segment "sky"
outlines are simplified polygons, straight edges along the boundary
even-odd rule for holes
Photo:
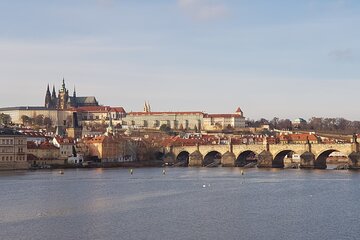
[[[359,104],[360,100],[360,1],[354,0],[139,0],[0,0],[0,107],[17,106],[39,106],[44,104],[47,83],[59,90],[63,77],[70,92],[76,87],[78,96],[95,96],[101,105],[123,106],[126,111],[141,111],[145,100],[150,102],[153,111],[202,111],[210,113],[233,113],[239,105],[246,117],[252,119],[280,117],[278,118],[342,117],[352,120],[360,120]]]

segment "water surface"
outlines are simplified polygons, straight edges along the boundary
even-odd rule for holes
[[[61,175],[56,171],[34,171],[0,172],[0,239],[139,239],[308,239],[357,239],[360,232],[359,214],[360,184],[360,172],[325,170],[307,170],[247,169],[243,176],[240,168],[167,168],[164,176],[160,168],[134,169],[134,174],[130,175],[128,169],[83,169],[65,170],[65,174]]]

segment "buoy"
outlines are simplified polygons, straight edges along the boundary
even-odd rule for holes
[[[206,185],[204,183],[202,187],[205,188],[206,188]]]

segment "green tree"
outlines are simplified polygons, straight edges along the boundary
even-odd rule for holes
[[[11,118],[10,115],[2,113],[0,115],[0,124],[4,124],[6,125],[10,123],[11,122]]]
[[[33,120],[33,119],[26,115],[22,115],[21,118],[22,121],[24,125],[31,124],[32,124]]]
[[[39,126],[45,125],[44,124],[44,116],[42,115],[37,115],[34,119],[34,123]]]
[[[52,125],[52,121],[49,117],[45,117],[43,121],[44,125],[48,128],[50,128]]]
[[[166,124],[162,124],[160,127],[160,131],[167,132],[165,133],[170,133],[171,132],[171,128]]]

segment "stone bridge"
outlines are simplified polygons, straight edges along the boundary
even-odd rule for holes
[[[175,146],[166,148],[165,153],[165,161],[177,164],[183,162],[190,166],[205,166],[215,161],[223,166],[229,166],[229,167],[245,165],[248,160],[256,161],[258,167],[284,167],[284,158],[290,154],[298,154],[300,157],[299,163],[301,168],[326,168],[326,160],[332,152],[340,152],[348,156],[349,161],[348,163],[351,167],[356,168],[360,167],[360,159],[359,144],[356,140],[354,143],[336,144],[316,144],[312,143],[300,144],[246,144],[234,145],[230,144],[226,145],[207,145],[185,146]]]

